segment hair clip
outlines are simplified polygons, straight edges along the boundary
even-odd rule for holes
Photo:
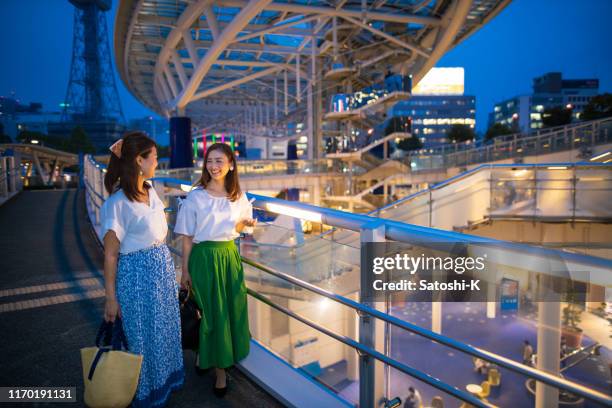
[[[110,146],[109,150],[116,156],[119,158],[121,158],[121,152],[123,143],[123,139],[119,139],[111,146]]]

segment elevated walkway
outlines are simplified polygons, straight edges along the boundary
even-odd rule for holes
[[[415,152],[406,157],[410,164],[413,171],[440,169],[449,169],[457,167],[467,167],[484,163],[502,164],[505,159],[511,162],[535,163],[539,162],[578,161],[575,156],[579,155],[579,159],[586,160],[595,155],[609,151],[612,147],[612,117],[592,121],[580,122],[558,127],[544,129],[533,133],[525,134],[519,133],[497,137],[488,142],[480,140],[474,143],[462,143],[448,144],[437,147]]]
[[[430,344],[437,343],[469,355],[493,362],[500,367],[569,391],[584,398],[607,404],[612,402],[610,396],[539,369],[528,368],[512,360],[441,334],[441,328],[428,329],[394,316],[389,303],[381,309],[356,302],[362,289],[360,279],[371,274],[366,265],[359,265],[359,246],[350,246],[319,237],[315,246],[296,235],[292,237],[298,243],[260,244],[261,234],[257,230],[272,228],[271,235],[279,235],[273,230],[281,226],[261,223],[252,238],[241,240],[241,250],[250,297],[249,310],[251,330],[258,345],[273,352],[279,358],[275,364],[242,366],[243,370],[260,379],[267,389],[274,389],[278,382],[269,376],[277,371],[277,365],[294,369],[294,389],[302,389],[302,380],[319,386],[308,398],[317,398],[326,394],[335,396],[338,406],[357,403],[365,398],[392,398],[397,391],[385,391],[384,383],[399,384],[405,390],[406,380],[418,379],[420,387],[430,399],[432,392],[441,393],[447,401],[463,400],[477,407],[495,406],[508,396],[492,397],[486,401],[478,400],[466,392],[460,376],[453,377],[421,371],[425,367],[421,362],[411,366],[406,359],[393,355],[383,346],[387,332],[391,343],[399,341],[398,332],[410,332]],[[375,218],[250,194],[256,208],[288,217],[340,227],[357,234],[365,242],[368,235],[375,240],[391,240],[408,243],[419,239],[426,243],[455,240],[473,245],[493,244],[497,241],[380,219],[385,231],[378,237],[371,228]],[[595,258],[507,243],[499,251],[508,254],[499,261],[516,273],[552,273],[540,268],[538,258],[551,256],[560,257],[571,273],[589,267],[592,285],[612,286],[609,278],[612,264]],[[86,172],[90,193],[88,201],[92,223],[96,225],[99,220],[96,209],[105,198],[96,191],[96,176],[102,172],[90,163]],[[176,208],[175,192],[190,184],[173,179],[154,178],[154,186],[169,207]],[[381,361],[380,368],[364,371],[357,368],[371,359]],[[180,259],[179,241],[171,236],[168,242],[176,256]],[[432,309],[432,328],[441,317],[438,309]],[[514,387],[514,380],[507,380],[505,388]],[[427,358],[437,358],[433,349]],[[515,400],[523,401],[524,396],[514,395]],[[541,362],[546,350],[539,349]],[[385,372],[384,365],[396,369]],[[300,406],[313,406],[304,400]],[[391,325],[401,331],[389,331]],[[442,352],[449,368],[448,356]],[[375,323],[367,315],[376,317]]]
[[[0,207],[0,223],[2,230],[0,237],[0,267],[2,271],[0,278],[0,329],[2,333],[2,367],[0,381],[4,386],[76,386],[77,406],[84,406],[81,363],[78,349],[93,345],[103,314],[104,302],[103,269],[103,252],[91,228],[85,204],[85,190],[66,190],[24,191]],[[215,376],[197,377],[193,368],[196,356],[191,352],[185,352],[186,383],[183,389],[172,395],[169,407],[219,407],[219,400],[210,392]],[[252,406],[285,407],[235,367],[229,371],[231,390],[223,402],[229,406]]]
[[[370,100],[365,104],[356,108],[339,111],[332,111],[325,114],[323,119],[326,121],[342,121],[344,120],[356,122],[367,122],[367,118],[368,116],[378,112],[384,111],[399,101],[410,99],[410,92],[395,91],[393,92],[384,94],[383,96]]]
[[[608,204],[612,198],[612,164],[582,162],[578,163],[522,164],[482,165],[368,213],[375,216],[422,226],[469,233],[503,240],[570,249],[576,252],[611,258],[612,254],[609,240],[612,211]],[[348,232],[334,232],[334,240],[353,246],[358,240],[357,236]]]

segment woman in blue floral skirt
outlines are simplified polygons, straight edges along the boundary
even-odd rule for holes
[[[164,205],[154,190],[145,180],[152,177],[157,166],[157,152],[155,142],[140,132],[130,132],[111,147],[111,158],[104,181],[109,197],[101,208],[102,232],[104,239],[104,271],[106,296],[105,309],[105,321],[114,321],[117,316],[121,316],[130,352],[143,355],[143,360],[138,387],[131,407],[160,407],[165,405],[171,393],[183,385],[184,373],[180,331],[180,320],[175,269],[165,240],[168,228],[164,212]]]

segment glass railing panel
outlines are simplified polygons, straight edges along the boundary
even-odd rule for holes
[[[535,202],[536,192],[534,176],[534,169],[516,168],[514,169],[493,169],[491,172],[491,199],[490,214],[493,216],[531,216],[535,214]]]
[[[418,194],[412,198],[385,209],[378,212],[378,217],[385,218],[419,225],[428,226],[430,222],[430,211],[429,196],[428,192],[423,194]]]
[[[260,233],[257,226],[252,237],[247,237],[241,240],[241,254],[250,259],[289,274],[299,279],[338,293],[349,293],[359,289],[359,281],[358,277],[360,264],[359,247],[336,242],[329,239],[313,237],[300,243],[289,241],[282,245],[268,242],[264,235],[279,236],[292,233],[284,228],[273,226],[267,226],[267,232]]]
[[[359,383],[358,356],[353,348],[273,308],[257,299],[249,296],[249,320],[251,334],[255,339],[302,373],[320,384],[335,394],[353,404],[357,404],[359,399]],[[245,265],[245,280],[250,289],[264,296],[272,302],[304,317],[342,336],[357,340],[357,316],[354,310],[321,296],[295,286],[249,265]]]
[[[537,215],[549,217],[571,217],[573,214],[574,198],[573,183],[573,170],[564,166],[552,166],[547,169],[537,169],[537,194],[536,198],[537,206]]]
[[[507,244],[447,244],[413,243],[400,245],[401,250],[387,250],[384,256],[393,257],[396,252],[445,258],[471,257],[484,256],[485,270],[474,270],[437,275],[449,283],[455,278],[480,280],[479,292],[461,290],[455,294],[436,292],[428,296],[420,292],[400,291],[389,293],[389,304],[381,303],[391,315],[412,324],[434,331],[459,342],[483,349],[523,364],[524,341],[528,340],[534,352],[533,364],[537,364],[538,353],[547,354],[551,349],[555,359],[584,347],[594,345],[602,338],[607,343],[607,335],[591,323],[581,324],[581,320],[591,322],[595,317],[585,306],[591,301],[604,301],[603,287],[611,281],[604,275],[595,276],[591,265],[571,265],[552,252],[543,253],[533,252]],[[390,327],[390,357],[431,375],[462,390],[466,390],[469,384],[480,385],[489,378],[487,371],[494,367],[475,360],[467,354],[395,327]],[[527,385],[527,377],[496,366],[501,373],[502,387],[493,387],[486,400],[498,406],[533,406],[533,382]],[[603,393],[609,393],[608,385],[593,374],[595,365],[608,366],[611,351],[603,346],[597,353],[576,356],[577,365],[567,368],[569,361],[560,362],[561,373],[567,378]],[[393,370],[390,375],[391,393],[395,396],[412,385],[419,390],[426,406],[439,391]],[[380,275],[386,281],[399,283],[403,278],[417,283],[422,279],[432,280],[438,272],[435,267],[428,271],[420,270],[415,277],[405,271],[393,269],[386,275]],[[538,351],[539,336],[560,341],[557,349],[550,345]],[[564,394],[568,402],[577,399]],[[580,332],[569,328],[579,326]],[[569,301],[572,309],[567,313]]]
[[[280,175],[301,175],[328,173],[346,173],[350,170],[347,163],[338,159],[319,159],[317,160],[274,160],[240,161],[238,163],[239,174],[243,177],[254,177]],[[191,181],[193,183],[197,181],[201,175],[201,167],[197,166],[191,168],[157,170],[156,177],[169,177]],[[352,170],[353,174],[360,174],[366,171],[359,165],[353,165]]]
[[[443,229],[451,230],[455,227],[462,227],[467,225],[471,221],[480,221],[487,213],[490,202],[490,191],[489,170],[484,170],[472,174],[449,184],[439,189],[434,189],[431,193],[432,206],[431,223],[431,227]]]
[[[612,205],[610,205],[610,193],[612,190],[612,170],[603,168],[576,168],[575,172],[576,180],[575,205],[575,213],[576,217],[585,217],[608,218],[612,217]]]

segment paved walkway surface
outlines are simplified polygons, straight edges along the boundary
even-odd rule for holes
[[[79,348],[92,346],[102,318],[104,294],[102,280],[103,257],[89,224],[84,204],[84,192],[75,190],[49,190],[45,191],[25,191],[0,206],[0,365],[0,386],[77,386],[78,406],[83,406],[82,398],[83,390]],[[230,389],[225,399],[218,399],[212,393],[214,370],[202,377],[196,376],[193,368],[195,353],[185,352],[186,380],[184,388],[172,396],[167,407],[283,407],[236,368],[229,369]]]

